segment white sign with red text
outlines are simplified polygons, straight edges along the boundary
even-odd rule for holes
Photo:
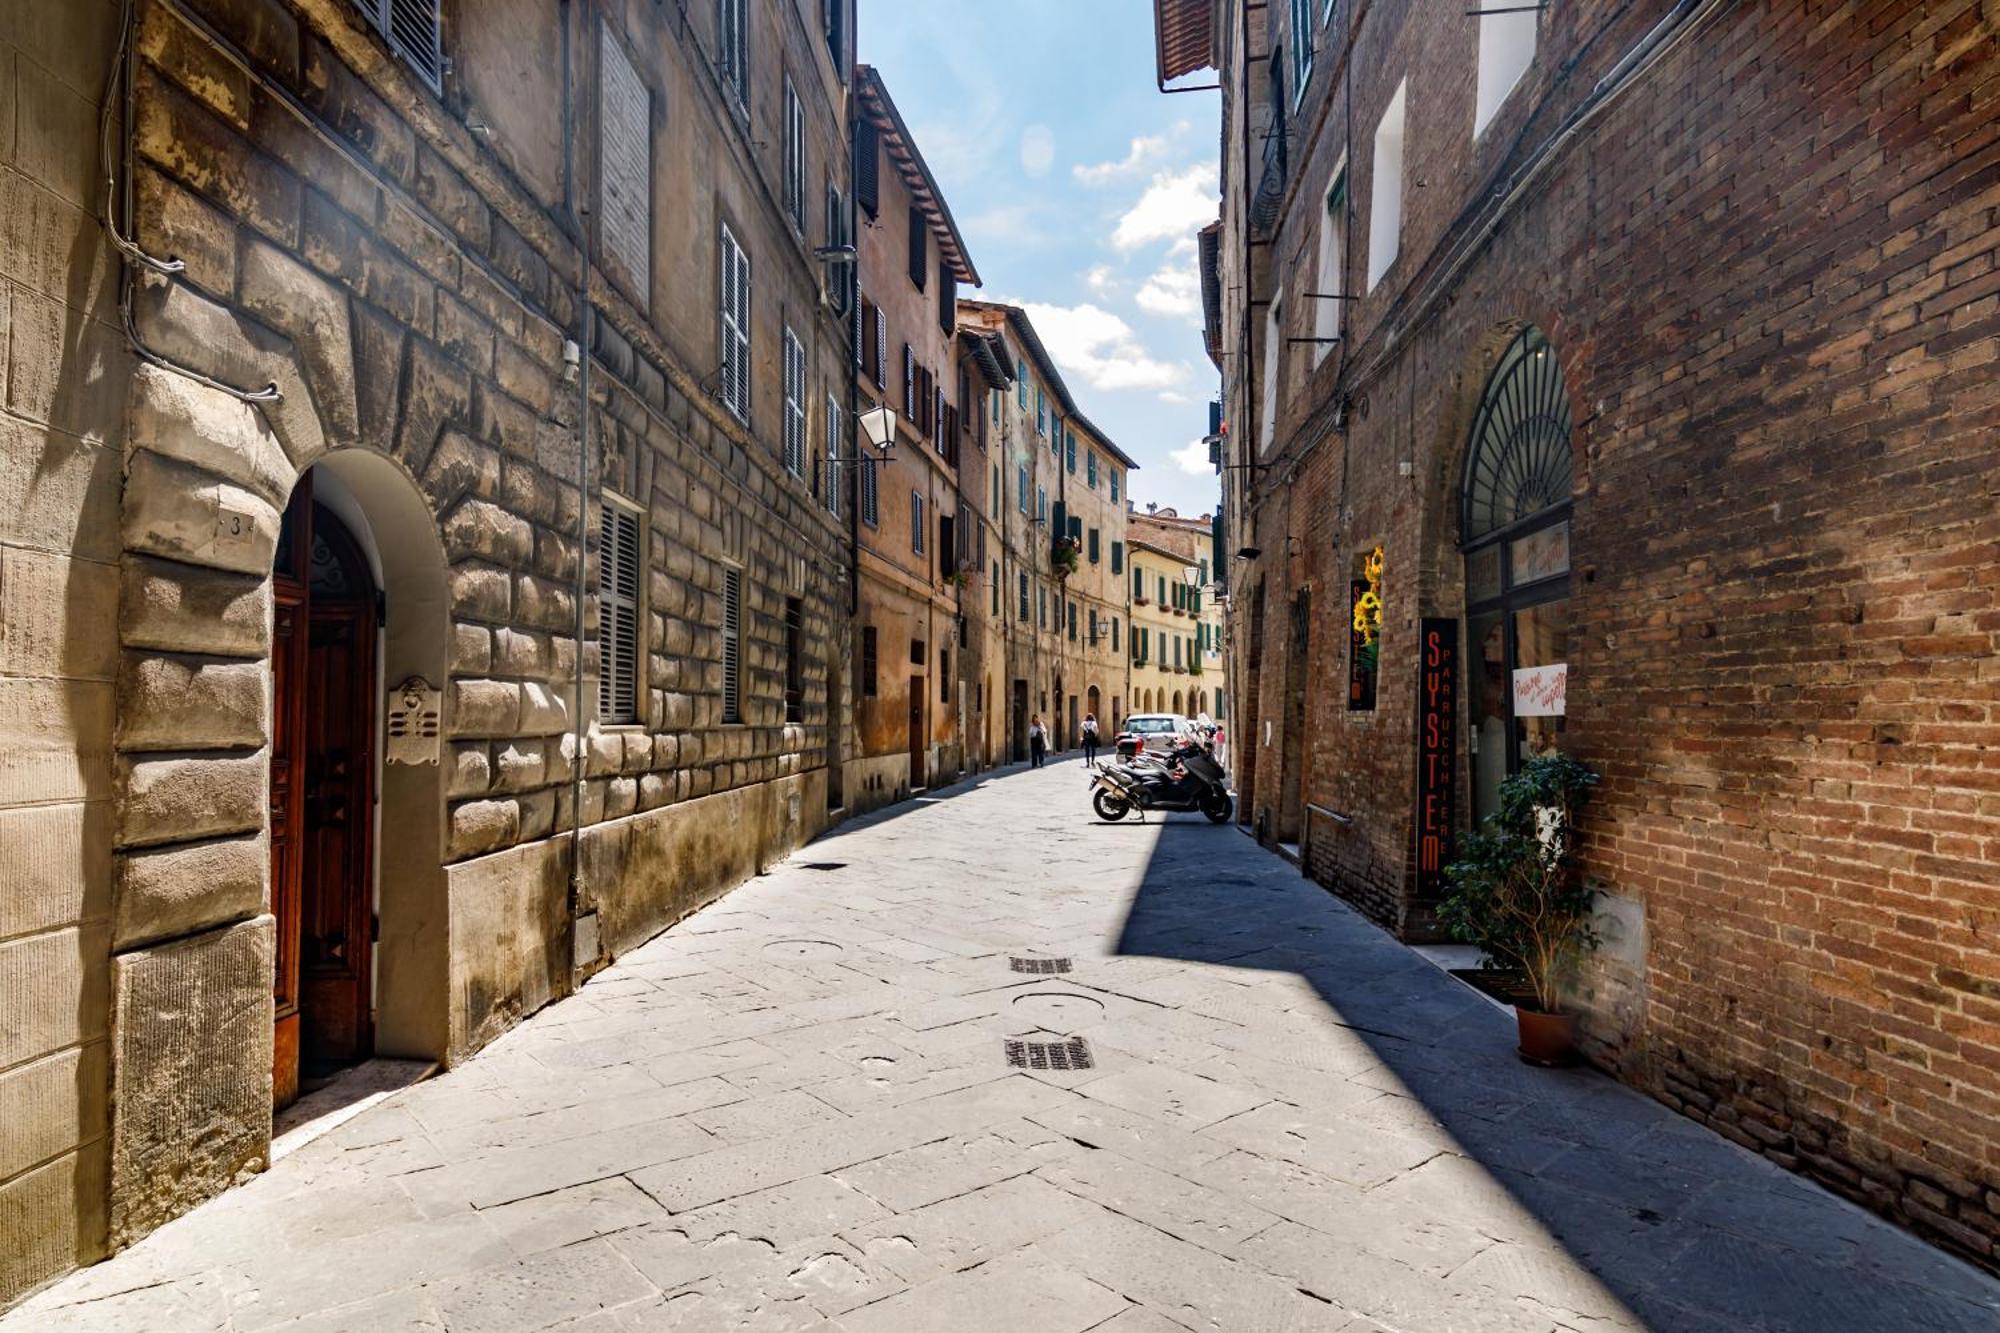
[[[1515,717],[1553,717],[1566,715],[1567,663],[1557,663],[1542,666],[1516,669],[1512,676],[1514,713]]]

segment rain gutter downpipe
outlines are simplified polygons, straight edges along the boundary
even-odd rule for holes
[[[566,182],[582,255],[577,297],[579,310],[578,379],[578,503],[574,609],[574,648],[572,678],[572,796],[568,906],[572,928],[583,897],[581,857],[581,834],[588,753],[584,705],[584,684],[589,514],[589,467],[591,432],[591,377],[594,312],[590,298],[590,276],[594,260],[589,213],[576,187],[573,148],[575,120],[570,16],[576,12],[569,0],[563,0],[564,80],[563,129]]]

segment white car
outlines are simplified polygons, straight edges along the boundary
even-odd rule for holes
[[[1117,751],[1123,755],[1142,751],[1165,752],[1197,738],[1194,726],[1184,714],[1136,714],[1126,719],[1117,738]]]

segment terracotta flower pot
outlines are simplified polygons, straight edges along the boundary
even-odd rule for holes
[[[1518,1052],[1523,1062],[1546,1067],[1559,1067],[1573,1063],[1575,1058],[1576,1018],[1573,1014],[1539,1012],[1516,1005],[1519,1040]]]

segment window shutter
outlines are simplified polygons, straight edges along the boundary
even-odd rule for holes
[[[916,419],[917,387],[916,380],[916,368],[913,351],[910,344],[903,344],[904,416],[914,428],[919,425]]]
[[[887,338],[886,333],[886,321],[882,309],[878,306],[874,310],[875,332],[874,364],[872,378],[878,388],[886,387],[885,383]]]
[[[928,221],[921,209],[913,204],[908,211],[909,236],[908,243],[909,277],[920,291],[926,287],[929,263],[928,236]]]
[[[722,607],[722,720],[727,723],[741,722],[741,571],[726,567],[723,572]]]
[[[839,460],[842,456],[845,446],[842,407],[833,395],[829,395],[827,400],[826,449],[826,504],[829,512],[837,516],[841,511]]]
[[[383,37],[393,52],[414,70],[434,93],[441,93],[441,79],[445,64],[441,46],[440,0],[355,0],[368,21]]]
[[[805,356],[803,345],[792,330],[787,328],[784,335],[783,356],[783,369],[785,396],[785,413],[783,439],[786,468],[795,475],[804,476],[805,412],[804,406]]]
[[[599,716],[607,724],[628,724],[638,721],[637,695],[641,520],[639,514],[609,501],[600,504],[599,639],[600,653]]]
[[[877,461],[874,457],[864,457],[860,464],[860,503],[862,518],[870,527],[879,526],[879,505]]]
[[[734,411],[737,403],[736,326],[736,243],[728,229],[724,226],[721,235],[719,272],[720,280],[719,316],[720,320],[721,380],[720,388],[723,401]]]
[[[737,254],[736,311],[738,323],[737,330],[737,384],[739,400],[739,415],[747,424],[750,418],[752,400],[751,377],[751,270],[749,255],[738,246]]]
[[[853,362],[857,370],[865,368],[864,340],[866,329],[866,321],[864,313],[865,304],[861,297],[858,281],[855,288],[855,299],[853,304],[851,333]]]
[[[955,330],[956,281],[946,260],[940,255],[938,279],[938,293],[939,297],[938,312],[940,329],[949,337]]]
[[[917,492],[911,491],[911,527],[913,552],[920,554],[925,552],[925,522],[923,497]]]
[[[853,177],[857,204],[872,220],[879,217],[880,205],[879,176],[880,148],[878,127],[871,121],[864,118],[856,123],[854,134],[854,152]]]

